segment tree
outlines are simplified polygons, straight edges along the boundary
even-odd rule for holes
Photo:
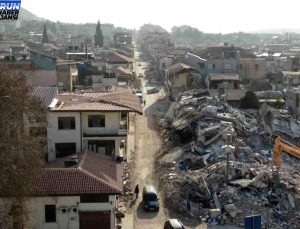
[[[42,43],[49,43],[49,41],[47,32],[46,23],[44,26],[43,32]]]
[[[250,91],[247,91],[245,95],[241,100],[240,104],[241,108],[250,109],[258,109],[259,107],[259,102],[254,92]]]
[[[101,28],[101,25],[99,21],[98,22],[96,26],[96,32],[94,36],[95,41],[95,45],[96,49],[98,47],[103,47],[103,36]]]
[[[21,228],[26,225],[26,219],[27,217],[25,205],[25,198],[33,191],[35,175],[40,173],[43,163],[43,144],[40,137],[29,135],[25,120],[30,116],[39,117],[45,122],[46,118],[45,111],[38,99],[32,95],[31,88],[26,85],[26,77],[14,72],[0,65],[0,76],[1,80],[0,89],[0,153],[0,196],[11,197],[6,199],[5,204],[0,206],[0,228]],[[9,225],[13,222],[12,226]]]

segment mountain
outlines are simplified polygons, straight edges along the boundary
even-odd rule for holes
[[[26,9],[22,7],[21,8],[19,14],[18,20],[23,21],[30,21],[32,20],[45,21],[45,19],[39,17],[32,13]]]

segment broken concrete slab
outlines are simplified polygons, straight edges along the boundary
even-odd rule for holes
[[[287,194],[289,203],[292,209],[293,208],[294,209],[295,208],[295,204],[293,195],[290,193]]]

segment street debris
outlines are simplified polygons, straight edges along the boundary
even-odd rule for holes
[[[258,115],[254,116],[251,112],[243,111],[232,107],[224,101],[201,92],[190,91],[180,95],[178,101],[171,104],[166,116],[161,122],[162,134],[165,144],[158,162],[160,174],[160,182],[165,192],[165,202],[180,213],[187,213],[191,217],[201,219],[210,224],[224,224],[243,225],[243,218],[249,215],[262,214],[262,224],[268,228],[296,228],[299,223],[297,216],[299,212],[300,177],[298,165],[292,166],[294,159],[286,156],[284,158],[288,163],[282,165],[279,185],[273,180],[272,148],[273,140],[270,132],[274,130],[274,125],[270,124],[265,117],[270,114],[277,115],[270,107],[262,107]],[[288,130],[284,131],[292,137],[298,137],[297,128],[292,134]],[[180,145],[175,143],[179,137]],[[190,209],[186,208],[189,203]],[[269,130],[266,125],[270,126]]]

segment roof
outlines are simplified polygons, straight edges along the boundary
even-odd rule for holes
[[[190,66],[182,63],[175,63],[177,64],[170,65],[168,68],[169,74],[172,75],[179,74],[181,72],[186,71],[193,70],[195,69]]]
[[[116,52],[110,52],[106,53],[102,55],[103,59],[107,60],[108,63],[132,63],[133,61],[133,59],[124,55],[120,54]]]
[[[204,59],[192,53],[188,52],[187,53],[186,55],[189,56],[193,57],[201,61],[205,62],[207,60],[205,59]]]
[[[210,73],[209,75],[210,81],[214,81],[227,80],[231,80],[238,81],[239,79],[239,75],[234,73]]]
[[[142,108],[140,103],[138,97],[128,90],[120,87],[113,86],[109,86],[107,90],[92,90],[90,91],[63,93],[56,96],[58,100],[57,106],[51,109],[51,111],[61,112],[72,111],[93,111],[116,112],[135,112],[141,114],[143,114]]]
[[[110,157],[93,152],[78,153],[79,162],[77,165],[70,167],[64,167],[64,160],[67,158],[61,158],[52,163],[48,164],[42,173],[38,175],[34,183],[34,188],[33,195],[39,196],[50,195],[69,195],[92,194],[121,194],[123,187],[123,183],[122,179],[123,171],[123,165]]]
[[[45,108],[46,108],[50,105],[52,101],[58,93],[58,88],[56,87],[34,87],[33,90],[32,94],[40,99]]]
[[[282,71],[282,74],[287,77],[299,77],[300,76],[300,72],[286,71]]]
[[[44,56],[50,58],[54,60],[58,59],[57,58],[48,54],[35,50],[31,49],[29,49],[30,53],[30,55],[33,53],[40,54],[38,55]]]
[[[217,59],[222,58],[222,54],[223,52],[227,53],[234,55],[231,57],[235,58],[236,52],[239,51],[240,53],[240,58],[255,58],[257,57],[253,54],[242,48],[238,47],[227,47],[222,46],[218,47],[209,47],[201,51],[196,53],[200,58],[209,59]]]
[[[130,69],[122,67],[123,66],[118,67],[117,71],[119,73],[117,74],[124,75],[132,75],[132,71],[131,73]]]

